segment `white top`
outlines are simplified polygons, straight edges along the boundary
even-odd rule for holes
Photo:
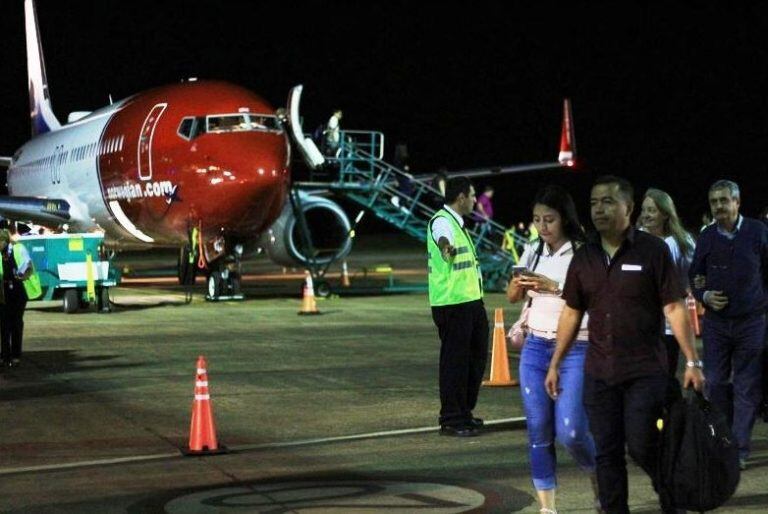
[[[449,244],[454,245],[454,239],[452,227],[450,221],[442,216],[436,218],[432,223],[431,235],[435,243],[437,244],[440,238],[444,237],[448,240]],[[446,204],[442,207],[455,218],[460,227],[464,228],[464,222],[463,217]]]
[[[566,242],[556,253],[551,253],[549,245],[545,244],[542,253],[535,270],[533,270],[538,242],[527,245],[519,262],[527,265],[528,269],[558,282],[560,291],[564,288],[567,272],[574,253],[572,242]],[[528,317],[528,326],[532,331],[551,333],[548,337],[553,339],[556,332],[559,318],[566,302],[558,295],[547,292],[536,292],[528,289],[527,294],[532,300],[531,306]],[[576,340],[583,341],[588,340],[587,324],[588,316],[585,312]]]
[[[340,126],[339,119],[334,113],[330,118],[327,124],[326,131],[328,141],[332,143],[338,143],[340,140]]]

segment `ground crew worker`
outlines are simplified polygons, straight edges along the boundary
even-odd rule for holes
[[[441,407],[439,419],[442,434],[461,437],[474,436],[483,424],[483,420],[474,417],[472,412],[476,404],[480,386],[484,374],[488,348],[488,320],[482,298],[483,294],[481,274],[474,245],[464,225],[463,216],[471,214],[476,200],[474,188],[467,177],[455,177],[447,181],[445,196],[446,203],[430,220],[427,237],[429,268],[429,296],[433,319],[441,341],[439,379]]]
[[[0,232],[0,254],[2,254],[2,266],[0,266],[0,278],[2,282],[3,302],[0,308],[0,360],[9,367],[19,366],[22,350],[23,326],[23,317],[26,304],[28,299],[35,299],[42,294],[39,276],[36,273],[28,252],[21,242],[11,242],[9,230],[3,229]]]
[[[519,256],[515,244],[515,230],[514,226],[507,229],[504,233],[504,237],[502,245],[502,249],[508,252],[512,255],[514,263],[517,264],[519,261]]]

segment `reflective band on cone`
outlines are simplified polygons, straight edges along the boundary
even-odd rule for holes
[[[314,292],[313,283],[311,275],[307,271],[305,282],[303,289],[301,310],[297,313],[300,315],[318,315],[320,312],[317,307]]]

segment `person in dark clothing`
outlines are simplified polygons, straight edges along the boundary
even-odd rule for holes
[[[9,230],[0,229],[0,246],[1,262],[0,280],[2,280],[2,306],[0,306],[0,361],[11,368],[19,365],[22,352],[22,344],[24,323],[23,318],[27,300],[37,298],[41,293],[39,277],[35,272],[29,255],[25,247],[20,242],[11,242]]]
[[[719,180],[711,186],[708,194],[710,207],[715,221],[700,233],[689,273],[694,287],[694,296],[707,306],[702,329],[705,365],[708,377],[708,391],[711,401],[727,415],[739,447],[740,465],[744,469],[749,455],[751,434],[762,396],[762,365],[766,327],[766,303],[768,267],[768,227],[758,220],[747,218],[739,214],[740,192],[737,184],[728,180]]]
[[[667,402],[669,386],[667,354],[662,338],[665,315],[687,361],[683,384],[701,390],[704,380],[694,344],[694,338],[684,302],[685,292],[678,277],[667,245],[659,238],[634,229],[629,222],[634,205],[632,185],[624,179],[612,176],[597,178],[591,192],[591,217],[597,231],[575,254],[568,271],[563,294],[566,304],[559,319],[556,348],[544,384],[553,400],[559,397],[559,369],[574,340],[585,312],[589,314],[589,344],[586,356],[583,399],[596,446],[596,465],[601,508],[610,514],[625,514],[629,512],[625,445],[632,457],[652,479],[656,488],[659,436],[656,424]],[[662,512],[677,512],[668,505],[662,505]]]

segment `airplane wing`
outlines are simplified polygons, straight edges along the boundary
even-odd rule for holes
[[[0,196],[0,215],[7,218],[18,221],[27,221],[44,225],[53,223],[58,224],[66,222],[70,220],[70,205],[66,200],[58,199],[49,199],[29,197]]]
[[[0,156],[0,167],[6,168],[10,166],[12,159],[11,157]]]

